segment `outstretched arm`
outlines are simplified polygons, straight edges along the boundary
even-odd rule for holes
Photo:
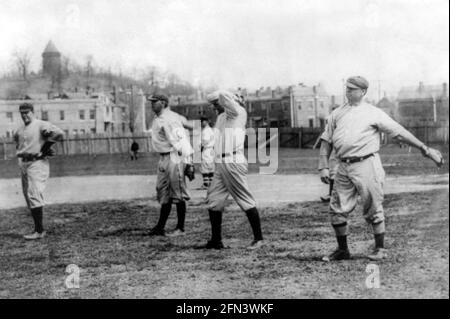
[[[401,125],[395,121],[382,111],[380,112],[377,125],[380,131],[384,132],[390,135],[395,141],[409,145],[416,148],[420,150],[424,156],[429,158],[435,162],[440,167],[443,163],[443,158],[440,152],[436,149],[430,148],[424,143],[417,138],[407,130]]]

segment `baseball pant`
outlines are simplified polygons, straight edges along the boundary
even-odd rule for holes
[[[225,162],[221,163],[216,163],[214,176],[208,191],[207,198],[209,210],[218,211],[222,211],[225,207],[225,203],[229,195],[231,195],[241,209],[245,211],[255,207],[256,203],[249,189],[247,180],[248,166],[247,162],[241,163],[228,163]]]
[[[200,171],[203,175],[204,174],[214,173],[215,167],[215,165],[214,148],[206,148],[202,151],[201,156],[201,162]]]
[[[22,189],[28,208],[33,209],[33,208],[42,207],[45,205],[44,197],[43,195],[49,175],[49,163],[47,159],[29,162],[25,162],[19,161],[19,165],[21,172]]]
[[[349,215],[356,207],[359,194],[364,217],[368,223],[375,224],[384,221],[384,213],[382,204],[384,196],[383,186],[385,175],[378,153],[361,162],[353,163],[346,163],[340,162],[337,171],[331,198],[330,205],[331,222],[334,226],[346,223]]]
[[[170,202],[176,203],[180,201],[186,201],[190,199],[189,192],[188,194],[184,173],[185,165],[184,161],[174,160],[170,154],[166,155],[161,155],[159,160],[158,167],[157,181],[156,185],[157,199],[160,204],[166,204]]]

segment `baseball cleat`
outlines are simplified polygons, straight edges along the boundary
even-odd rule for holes
[[[367,256],[370,260],[377,261],[379,261],[387,258],[388,257],[387,250],[388,249],[382,248],[375,248],[373,252]]]
[[[222,241],[217,242],[209,241],[208,240],[207,244],[197,247],[197,249],[217,249],[217,250],[225,248],[225,247],[222,242]]]
[[[156,228],[156,227],[152,229],[148,232],[149,237],[150,236],[165,236],[165,231],[162,229]]]
[[[248,246],[247,247],[248,250],[255,250],[260,248],[264,246],[265,245],[265,241],[263,240],[253,240],[255,241],[251,241],[253,242]]]
[[[329,202],[330,202],[330,200],[331,196],[329,195],[325,195],[327,196],[322,196],[320,197],[321,201],[326,203]]]
[[[30,240],[36,240],[44,238],[46,233],[45,232],[45,231],[41,233],[35,232],[31,234],[26,235],[22,236],[25,238],[23,239]]]
[[[329,261],[342,260],[346,260],[351,259],[351,255],[349,251],[350,250],[344,250],[338,249],[329,255],[322,258],[322,261],[331,262]]]
[[[177,228],[178,229],[176,229],[172,231],[167,233],[166,236],[171,237],[176,237],[185,235],[185,231],[182,230]]]

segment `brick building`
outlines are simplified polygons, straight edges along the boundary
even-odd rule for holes
[[[0,100],[0,137],[11,137],[14,131],[22,122],[19,111],[19,105],[24,102],[28,102],[34,104],[34,112],[37,118],[49,121],[62,129],[68,135],[78,135],[100,133],[112,134],[129,132],[126,107],[115,105],[105,94],[97,94],[88,98],[80,99],[25,100]]]

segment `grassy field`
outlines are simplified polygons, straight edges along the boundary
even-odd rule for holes
[[[49,206],[46,211],[47,237],[39,242],[24,242],[20,236],[31,228],[31,219],[24,209],[0,210],[0,298],[316,298],[449,298],[449,208],[448,189],[438,191],[388,195],[385,201],[390,258],[379,263],[381,287],[377,289],[368,289],[365,284],[367,274],[365,270],[370,261],[364,257],[373,242],[359,210],[352,213],[349,242],[354,256],[353,260],[331,263],[320,262],[320,257],[335,248],[333,232],[328,223],[327,206],[319,202],[292,203],[282,207],[266,207],[261,209],[263,229],[268,245],[258,251],[248,251],[243,248],[250,242],[250,228],[244,214],[232,209],[224,214],[224,242],[231,248],[220,251],[206,251],[194,249],[196,245],[204,243],[209,237],[210,229],[205,206],[189,206],[186,223],[187,235],[178,238],[152,237],[145,236],[145,231],[157,221],[158,211],[145,200],[102,202],[91,204],[57,205]],[[81,268],[80,289],[67,289],[64,283],[67,275],[65,271],[68,264],[75,264]],[[167,227],[174,228],[176,215],[173,211]]]
[[[120,154],[89,156],[85,155],[61,156],[57,156],[51,159],[51,176],[58,176],[104,175],[143,175],[154,174],[157,170],[158,155],[154,153],[143,153],[138,161],[131,161],[128,154]],[[433,146],[440,149],[445,158],[445,164],[441,169],[437,170],[435,165],[429,160],[423,157],[419,151],[414,149],[410,152],[405,148],[399,148],[398,146],[390,145],[382,148],[380,154],[387,174],[396,175],[408,175],[420,173],[426,174],[449,173],[449,152],[448,145]],[[280,148],[278,155],[278,167],[277,174],[317,173],[317,168],[318,150],[306,149],[298,149]],[[0,160],[0,178],[15,178],[19,177],[19,171],[17,165],[17,161],[15,160]],[[255,173],[259,172],[260,164],[249,164],[249,173]]]

